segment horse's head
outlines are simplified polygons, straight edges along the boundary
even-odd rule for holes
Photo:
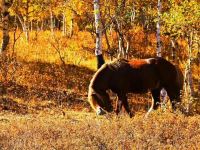
[[[88,101],[89,101],[91,106],[95,111],[97,115],[102,115],[106,113],[107,112],[111,112],[113,109],[111,102],[107,93],[105,91],[105,93],[100,95],[100,94],[93,92],[94,93],[89,92],[88,97]]]

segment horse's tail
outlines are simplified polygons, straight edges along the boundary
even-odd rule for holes
[[[182,72],[180,68],[176,65],[175,65],[163,58],[156,58],[156,62],[155,64],[157,72],[159,76],[160,80],[162,86],[166,86],[166,85],[172,89],[174,89],[173,92],[175,92],[179,93],[178,97],[181,96],[181,93],[183,89],[184,77]],[[175,90],[177,91],[174,91]]]
[[[154,59],[152,59],[152,64],[155,65],[156,70],[157,74],[159,77],[161,84],[162,85],[169,85],[170,81],[172,86],[172,84],[174,84],[173,87],[174,85],[179,87],[179,83],[177,81],[179,77],[178,78],[179,71],[177,71],[177,67],[172,64],[172,63],[161,57],[157,57]]]
[[[181,91],[183,89],[184,77],[184,76],[181,70],[178,66],[176,66],[177,74],[177,78],[178,86],[179,84]]]
[[[177,65],[176,67],[177,77],[176,75],[177,86],[179,87],[181,94],[181,96],[183,96],[183,92],[184,80],[184,76],[181,70]]]

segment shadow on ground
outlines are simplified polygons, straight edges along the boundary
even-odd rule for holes
[[[74,65],[68,64],[64,66],[62,65],[45,63],[37,62],[20,62],[20,67],[18,67],[13,79],[6,82],[1,80],[0,84],[0,109],[13,111],[18,113],[22,110],[22,113],[26,113],[28,108],[33,107],[32,104],[33,102],[39,105],[34,106],[34,109],[42,109],[46,107],[51,108],[55,107],[60,106],[71,109],[89,108],[87,101],[87,94],[88,86],[94,72],[86,67],[82,67]]]

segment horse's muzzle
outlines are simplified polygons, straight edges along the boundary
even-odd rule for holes
[[[104,115],[106,112],[100,107],[98,107],[96,111],[96,114],[99,115]]]

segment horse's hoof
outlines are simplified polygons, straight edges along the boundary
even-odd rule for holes
[[[131,113],[129,113],[129,117],[132,118],[133,116],[133,114]]]

